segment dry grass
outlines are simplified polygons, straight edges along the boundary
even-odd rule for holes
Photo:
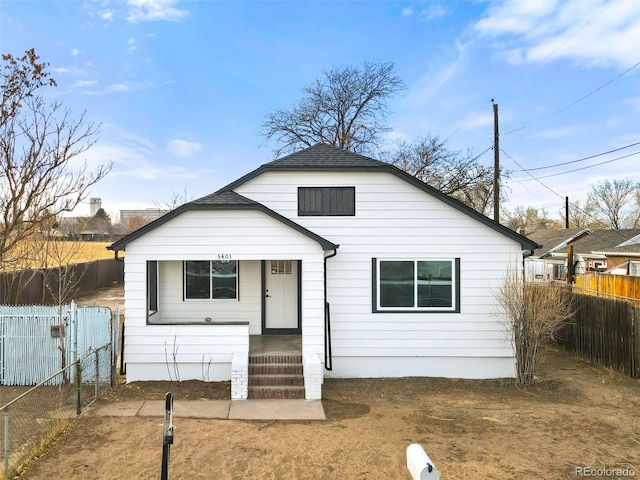
[[[52,241],[45,244],[39,243],[40,244],[29,245],[25,242],[22,247],[13,252],[14,260],[9,260],[5,265],[5,269],[11,271],[36,268],[51,268],[73,264],[82,263],[105,259],[109,259],[114,257],[114,253],[106,248],[113,242],[59,241]]]
[[[112,244],[112,242],[73,242],[63,241],[58,243],[62,244],[62,248],[67,248],[70,253],[70,259],[69,263],[81,263],[104,259],[109,259],[114,257],[114,252],[106,249],[106,247]]]

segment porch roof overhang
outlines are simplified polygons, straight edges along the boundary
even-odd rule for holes
[[[262,204],[231,191],[226,192],[218,192],[183,205],[175,209],[108,246],[107,249],[117,252],[126,250],[126,245],[164,224],[170,220],[188,211],[252,210],[261,212],[297,231],[315,241],[325,250],[336,250],[339,246],[320,236],[291,220],[281,215]]]

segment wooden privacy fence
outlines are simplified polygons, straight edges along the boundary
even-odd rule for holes
[[[621,275],[616,275],[601,273],[592,273],[575,276],[574,291],[590,295],[629,301],[635,305],[640,307],[640,277]]]
[[[640,308],[627,301],[615,300],[573,293],[575,312],[574,320],[563,327],[559,333],[558,343],[562,345],[568,350],[580,357],[597,363],[633,377],[640,377]]]
[[[25,270],[13,273],[0,273],[0,304],[11,305],[42,304],[58,304],[51,292],[56,291],[61,280],[72,278],[80,279],[71,291],[71,297],[94,291],[99,288],[109,286],[115,282],[122,283],[124,279],[124,263],[111,259],[104,259],[90,262],[75,264],[64,267],[58,267],[49,269]],[[64,268],[68,269],[63,273]]]

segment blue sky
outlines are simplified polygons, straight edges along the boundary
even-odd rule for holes
[[[273,158],[274,144],[266,143],[260,132],[265,115],[299,100],[302,89],[332,66],[391,60],[408,88],[390,100],[388,124],[394,129],[384,139],[390,146],[397,139],[411,141],[426,135],[438,135],[454,149],[484,152],[493,142],[493,99],[499,104],[501,164],[513,177],[505,186],[510,209],[518,205],[542,208],[557,218],[566,197],[584,202],[591,184],[606,179],[630,177],[640,182],[639,158],[640,121],[640,0],[406,1],[283,1],[279,2],[138,0],[119,1],[41,0],[0,0],[0,51],[18,56],[31,47],[47,63],[59,86],[45,93],[78,114],[86,110],[87,118],[101,124],[99,142],[85,155],[89,165],[112,160],[114,170],[90,191],[113,218],[122,209],[151,207],[186,189],[189,199],[209,194]],[[493,165],[493,152],[489,150],[480,158]],[[76,213],[89,214],[88,200]]]

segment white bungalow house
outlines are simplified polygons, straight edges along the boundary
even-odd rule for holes
[[[387,163],[325,145],[320,144],[263,165],[212,194],[183,205],[109,246],[110,250],[125,252],[125,360],[128,381],[181,379],[232,380],[232,399],[251,398],[250,347],[255,340],[296,338],[303,369],[305,399],[320,399],[324,377],[380,377],[431,376],[477,378],[514,377],[515,373],[511,335],[501,319],[497,294],[508,270],[522,269],[524,256],[537,247],[536,243],[480,214]]]

